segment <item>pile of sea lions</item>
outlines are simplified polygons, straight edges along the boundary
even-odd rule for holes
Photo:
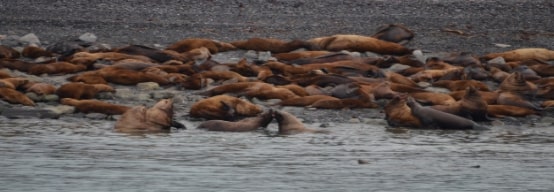
[[[15,76],[8,70],[0,70],[0,99],[15,105],[35,106],[41,100],[32,100],[25,94],[32,93],[38,95],[57,95],[59,104],[74,106],[78,113],[102,113],[108,115],[121,115],[115,125],[115,130],[123,132],[152,132],[167,131],[172,127],[185,128],[173,116],[173,99],[162,99],[151,107],[141,106],[126,106],[99,100],[97,96],[102,92],[115,92],[113,85],[133,86],[145,82],[154,82],[164,87],[176,87],[184,90],[197,90],[204,98],[192,104],[188,116],[205,120],[197,128],[213,131],[251,131],[266,127],[275,119],[278,124],[280,134],[321,133],[328,131],[307,128],[293,115],[276,107],[293,106],[333,110],[363,108],[383,109],[387,123],[392,127],[443,129],[482,129],[494,118],[540,115],[543,110],[554,106],[554,66],[551,62],[554,58],[554,51],[543,48],[524,48],[478,56],[468,52],[433,54],[425,54],[420,50],[407,47],[407,43],[415,36],[406,26],[391,24],[382,27],[373,35],[340,34],[303,40],[297,39],[289,41],[271,38],[254,38],[230,42],[201,38],[186,38],[161,49],[140,45],[131,45],[115,48],[108,48],[72,40],[58,42],[46,47],[31,45],[17,49],[0,45],[0,67],[35,75],[68,75],[67,82],[58,86],[45,82],[36,82],[24,77]],[[249,50],[272,53],[268,60],[251,60],[244,58],[236,62],[219,62],[212,59],[213,54],[237,50]],[[276,102],[268,102],[264,105],[252,103],[252,99]]]

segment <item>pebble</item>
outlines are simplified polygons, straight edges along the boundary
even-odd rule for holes
[[[144,83],[139,83],[136,85],[139,90],[145,91],[149,91],[156,90],[160,88],[159,84],[155,82],[142,82]]]

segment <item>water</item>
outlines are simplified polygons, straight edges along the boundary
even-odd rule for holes
[[[195,123],[187,122],[188,130],[178,130],[168,134],[134,136],[112,132],[114,121],[101,121],[70,118],[59,120],[37,119],[0,119],[0,191],[257,191],[554,191],[554,127],[495,127],[487,131],[387,130],[381,125],[353,124],[338,124],[328,128],[333,133],[328,135],[306,134],[283,137],[271,137],[261,132],[241,133],[222,133],[193,129]],[[268,129],[275,132],[277,126],[273,122]],[[367,162],[359,165],[358,160]]]

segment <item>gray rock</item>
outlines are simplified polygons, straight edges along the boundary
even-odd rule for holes
[[[165,99],[172,98],[176,95],[175,94],[171,92],[163,91],[157,91],[159,92],[154,92],[150,93],[150,97],[155,100]]]
[[[33,33],[28,33],[30,34],[27,34],[19,38],[19,41],[23,43],[28,45],[31,44],[40,45],[40,41],[38,37]]]
[[[361,122],[359,118],[352,118],[347,122],[352,123],[361,123]]]
[[[57,113],[54,111],[46,109],[35,108],[29,107],[17,107],[13,108],[3,108],[1,112],[2,115],[8,118],[58,118],[62,114]]]
[[[139,83],[136,85],[139,90],[145,91],[149,91],[156,90],[160,88],[159,84],[155,82],[142,82],[144,83]]]
[[[252,50],[248,50],[244,55],[245,58],[246,56],[246,58],[251,60],[259,58],[258,57],[258,56],[257,52]]]
[[[135,100],[140,101],[150,101],[152,98],[150,94],[148,93],[140,93],[136,94],[136,97],[134,97]]]
[[[42,108],[45,110],[47,110],[53,112],[54,114],[61,115],[66,114],[70,114],[75,112],[75,107],[66,105],[58,105],[56,106],[49,106]]]
[[[108,92],[99,92],[101,93],[97,93],[96,97],[97,99],[106,100],[114,99],[116,97],[115,94],[116,93]]]
[[[26,95],[26,96],[32,100],[36,102],[38,101],[42,101],[42,97],[38,96],[36,93],[32,92],[28,92],[24,94]]]
[[[267,51],[262,51],[258,52],[257,60],[260,61],[265,61],[263,62],[270,60],[270,59],[272,56],[271,57],[271,52]]]
[[[20,38],[20,36],[14,35],[10,35],[1,40],[1,44],[9,47],[13,47],[20,46],[21,44],[19,40]]]
[[[86,114],[85,117],[89,119],[99,120],[106,119],[107,119],[107,117],[108,115],[100,113],[88,113],[90,114]]]
[[[488,63],[501,64],[506,64],[506,62],[504,58],[502,57],[496,57],[496,58],[489,60]]]
[[[85,33],[80,36],[79,35],[79,39],[85,42],[93,43],[96,42],[97,38],[97,36],[95,34],[88,32],[86,33]]]
[[[42,97],[42,101],[50,102],[54,102],[59,100],[59,96],[55,94],[50,94],[48,95],[43,95]]]
[[[116,89],[115,96],[117,98],[125,100],[131,99],[135,96],[134,95],[133,91],[127,88],[123,88],[125,89]]]

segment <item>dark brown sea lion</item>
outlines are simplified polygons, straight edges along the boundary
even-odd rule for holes
[[[454,65],[461,66],[465,67],[473,65],[481,65],[481,63],[479,59],[470,52],[462,52],[458,53],[453,53],[442,59],[446,62]]]
[[[505,61],[509,62],[512,61],[520,61],[532,59],[538,59],[547,61],[550,60],[554,60],[554,51],[548,49],[540,48],[520,48],[522,49],[517,49],[510,51],[498,53],[491,53],[486,55],[481,58],[487,60],[493,59],[497,57],[503,57]]]
[[[473,86],[469,86],[471,87],[466,88],[465,93],[462,99],[453,104],[449,105],[437,105],[431,106],[431,108],[463,117],[471,119],[475,121],[488,121],[490,120],[487,115],[487,108],[488,104],[486,102],[481,96],[479,92]]]
[[[554,100],[546,100],[548,101],[543,101],[541,105],[541,107],[546,108],[550,108],[554,107]]]
[[[279,134],[284,135],[290,135],[304,133],[331,133],[327,130],[318,130],[314,129],[306,128],[304,124],[293,115],[285,111],[280,111],[278,110],[273,112],[273,114],[278,123],[278,126]]]
[[[383,54],[401,55],[408,54],[413,51],[399,44],[391,42],[385,41],[372,37],[365,36],[359,35],[348,35],[340,34],[331,36],[321,37],[310,39],[306,42],[310,43],[312,48],[324,50],[335,51],[347,50],[350,51],[364,52],[368,51]]]
[[[98,60],[103,59],[101,60],[114,61],[118,61],[126,59],[134,59],[146,62],[151,62],[152,60],[148,57],[140,55],[133,55],[121,53],[113,52],[101,52],[95,53],[83,52],[79,52],[74,54],[73,54],[69,62],[75,64],[82,64],[88,67],[95,63]]]
[[[381,26],[380,26],[375,34],[370,37],[373,37],[382,40],[396,43],[405,44],[411,40],[414,36],[414,34],[411,30],[404,26],[399,24],[389,24]]]
[[[474,122],[474,121],[458,116],[430,108],[421,106],[417,101],[411,97],[408,97],[407,104],[410,108],[412,110],[412,114],[420,120],[423,128],[448,129],[487,129],[487,128]]]
[[[508,105],[522,107],[534,110],[543,110],[540,106],[529,100],[520,94],[513,92],[508,92],[500,91],[497,100],[497,104],[502,105]]]
[[[0,59],[15,59],[20,57],[20,53],[16,50],[10,47],[2,45],[0,45]]]
[[[115,92],[115,91],[111,86],[103,84],[94,84],[74,83],[66,83],[58,88],[55,93],[61,98],[85,99],[91,99],[95,97],[97,93],[102,92]]]
[[[10,73],[5,71],[0,71],[0,79],[8,78],[12,77]]]
[[[232,120],[238,117],[245,116],[249,117],[254,116],[262,112],[262,108],[259,106],[251,103],[251,102],[228,95],[218,95],[198,101],[192,105],[188,114],[192,117],[211,119]]]
[[[449,95],[444,93],[428,92],[415,92],[413,93],[409,93],[410,96],[417,101],[426,105],[450,105],[456,103],[456,100]]]
[[[109,103],[103,101],[97,100],[90,100],[86,99],[84,100],[80,100],[69,98],[64,98],[60,100],[60,103],[65,105],[74,106],[76,110],[77,111],[83,113],[100,113],[108,115],[119,115],[124,113],[128,110],[132,108],[131,107],[120,105]]]
[[[262,51],[269,51],[272,53],[284,53],[293,51],[300,48],[309,48],[309,44],[304,41],[300,40],[285,41],[283,40],[271,38],[251,38],[247,40],[230,42],[234,46],[239,49],[249,50]]]
[[[325,51],[293,51],[295,52],[277,53],[271,55],[276,58],[280,61],[288,61],[300,59],[310,58],[314,58],[326,55],[331,53],[333,52]]]
[[[318,51],[310,51],[313,52],[328,52],[328,54],[322,55],[317,57],[309,58],[301,58],[293,60],[285,61],[284,62],[289,64],[304,65],[308,64],[327,63],[334,62],[338,61],[351,60],[360,58],[347,53],[341,52]],[[294,53],[296,52],[292,52],[290,53]],[[287,53],[283,53],[281,54],[285,54]]]
[[[115,124],[115,130],[119,132],[128,133],[152,133],[169,132],[171,127],[175,125],[173,118],[173,99],[162,99],[153,106],[147,109],[145,106],[137,106],[127,110]]]
[[[40,57],[52,57],[53,55],[53,53],[44,49],[40,47],[34,46],[28,46],[23,49],[22,53],[21,53],[23,57],[32,58],[34,59]]]
[[[517,72],[521,73],[524,79],[528,81],[534,81],[542,78],[533,70],[527,66],[525,65],[521,65],[512,69],[513,72]]]
[[[512,92],[528,96],[534,96],[536,95],[538,90],[537,86],[533,83],[525,80],[524,76],[520,73],[518,72],[514,72],[503,81],[500,84],[497,90],[505,92]]]
[[[0,79],[0,85],[2,85],[2,87],[5,87],[13,89],[19,89],[28,83],[29,83],[29,80],[27,78],[17,77],[10,77],[8,78]]]
[[[222,120],[209,120],[201,123],[197,128],[201,129],[205,129],[211,131],[215,131],[238,132],[245,132],[257,130],[259,128],[266,128],[269,123],[273,120],[273,110],[269,110],[255,117],[246,118],[235,122]]]
[[[119,48],[118,48],[113,51],[126,54],[136,55],[140,55],[148,57],[151,59],[161,63],[165,62],[169,60],[175,59],[177,59],[172,56],[160,50],[142,45],[131,45]]]
[[[282,100],[279,104],[279,105],[286,106],[307,106],[311,105],[316,102],[322,100],[334,100],[339,99],[332,96],[326,95],[308,95],[310,96],[297,97],[284,100]]]
[[[1,99],[10,103],[16,104],[20,104],[28,106],[35,106],[35,103],[28,97],[24,94],[18,91],[11,88],[3,87],[0,84],[0,99]]]
[[[90,73],[87,72],[72,76],[67,78],[68,81],[75,82],[80,82],[88,84],[108,84],[108,83],[100,74],[94,73]]]
[[[451,91],[465,90],[468,87],[473,87],[481,91],[490,91],[489,87],[484,83],[480,81],[472,80],[438,80],[440,81],[433,82],[432,85],[437,87],[441,87],[449,89]]]
[[[33,75],[50,74],[67,74],[74,73],[86,70],[87,68],[85,65],[75,64],[70,63],[66,62],[54,62],[56,63],[42,64],[36,65],[32,67],[29,69],[28,73]]]
[[[2,67],[14,70],[25,72],[29,71],[30,68],[36,65],[41,65],[39,64],[26,62],[24,61],[13,59],[1,59],[0,62],[0,68]]]
[[[384,106],[385,118],[389,126],[396,127],[421,128],[422,125],[420,120],[412,114],[411,109],[406,103],[408,95],[397,95],[392,99]]]
[[[187,38],[174,43],[174,44],[170,45],[165,49],[168,50],[172,50],[181,53],[189,51],[197,48],[204,47],[208,48],[211,53],[214,54],[219,52],[223,52],[236,49],[236,47],[228,43],[226,43],[214,40],[209,39],[197,38]]]
[[[481,96],[481,97],[488,105],[496,104],[499,93],[500,92],[495,91],[491,92],[492,91],[478,91]],[[456,100],[461,100],[466,94],[466,90],[458,90],[460,91],[455,91],[448,94],[451,96]]]
[[[233,83],[221,85],[206,91],[202,94],[210,96],[224,94],[229,94],[239,96],[246,96],[251,98],[255,97],[261,99],[279,99],[284,100],[300,96],[286,87],[277,87],[267,83],[261,82],[236,82],[238,83]]]

